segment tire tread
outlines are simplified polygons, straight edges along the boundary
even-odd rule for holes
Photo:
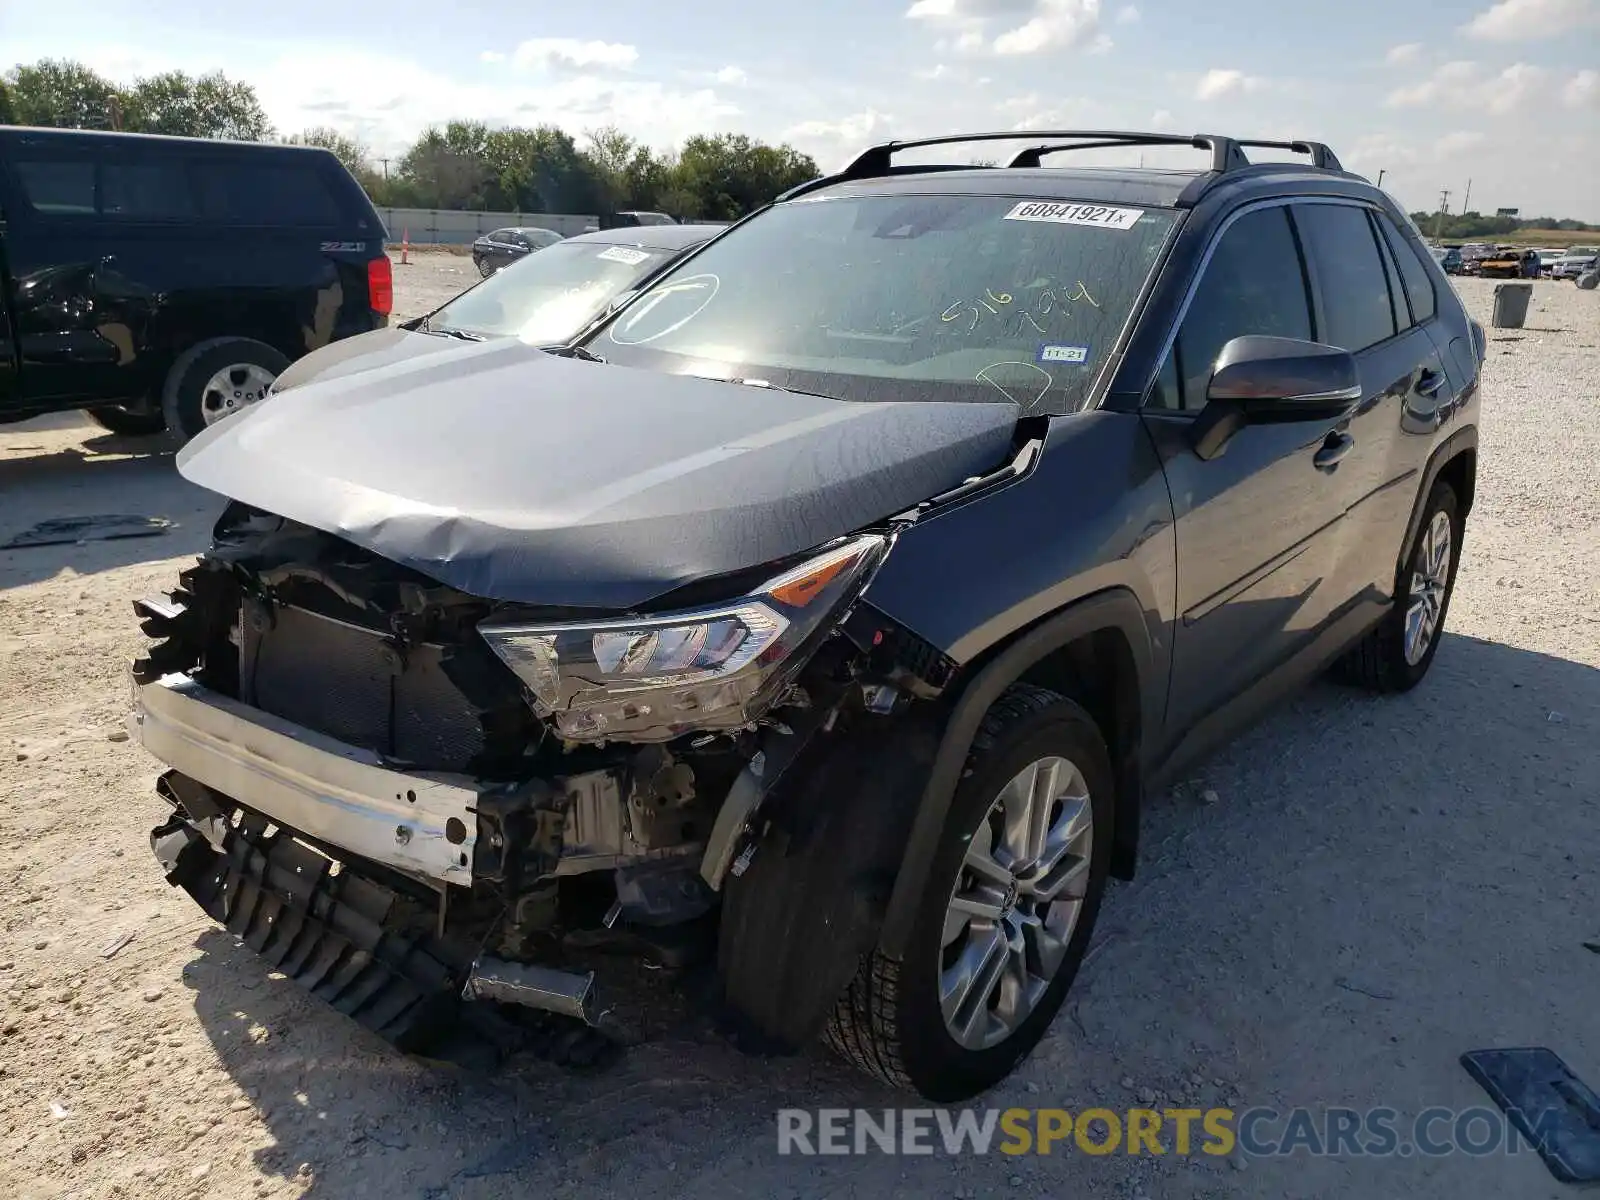
[[[824,1032],[824,1042],[847,1062],[892,1087],[910,1089],[914,1086],[903,1060],[897,1019],[901,963],[877,948],[864,959],[858,972],[833,1009]],[[1013,724],[1030,718],[1063,701],[1063,697],[1048,689],[1025,683],[1013,683],[990,707],[979,726],[963,774],[972,771],[975,759],[991,750]]]

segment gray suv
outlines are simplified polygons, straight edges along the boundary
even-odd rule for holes
[[[407,1048],[429,1048],[469,1017],[476,1029],[599,1023],[595,969],[619,951],[679,969],[705,964],[729,1028],[758,1045],[793,1049],[818,1036],[878,1079],[951,1102],[995,1084],[1041,1039],[1079,968],[1109,879],[1133,874],[1144,799],[1293,688],[1328,668],[1378,692],[1415,687],[1438,652],[1475,483],[1483,338],[1402,210],[1322,145],[1095,131],[1003,132],[878,146],[719,234],[557,355],[502,338],[303,385],[196,439],[179,459],[184,476],[229,498],[212,546],[170,595],[137,605],[153,647],[135,665],[137,738],[169,767],[158,787],[173,809],[151,840],[168,879],[313,994]],[[1105,144],[1193,146],[1206,157],[1194,171],[1043,168],[1045,156]],[[1036,142],[1000,167],[899,166],[902,149],[1023,138]],[[1255,145],[1302,152],[1308,165],[1248,162]]]

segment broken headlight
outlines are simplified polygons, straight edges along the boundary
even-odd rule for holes
[[[797,667],[795,652],[861,593],[890,546],[887,536],[872,534],[847,539],[728,604],[625,620],[566,624],[484,623],[478,629],[491,648],[522,680],[539,714],[553,720],[562,737],[577,741],[635,737],[643,732],[658,740],[692,729],[730,728],[750,723]]]

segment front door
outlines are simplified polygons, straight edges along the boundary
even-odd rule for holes
[[[1193,450],[1191,435],[1217,354],[1231,338],[1258,333],[1313,341],[1315,328],[1302,254],[1286,207],[1272,206],[1247,211],[1228,226],[1213,249],[1143,413],[1164,464],[1176,520],[1177,617],[1166,728],[1172,741],[1233,700],[1307,644],[1344,597],[1338,593],[1337,548],[1350,493],[1348,417],[1252,424],[1236,432],[1219,456],[1203,460]]]

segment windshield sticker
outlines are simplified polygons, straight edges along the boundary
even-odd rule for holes
[[[625,246],[613,246],[599,253],[598,258],[602,260],[617,262],[631,266],[635,266],[647,260],[650,256],[648,252]]]
[[[612,326],[607,336],[618,345],[642,345],[675,332],[687,324],[710,304],[720,288],[720,279],[716,274],[704,273],[662,284],[646,292],[638,302],[629,306],[618,324]]]
[[[1082,345],[1044,344],[1038,348],[1037,363],[1055,363],[1080,365],[1088,362],[1089,346]]]
[[[1037,201],[1029,201],[1017,204],[1003,219],[1093,226],[1124,231],[1133,228],[1143,214],[1143,210],[1090,204]]]

